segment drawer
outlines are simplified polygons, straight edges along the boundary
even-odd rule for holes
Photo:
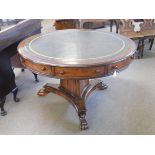
[[[51,75],[52,73],[51,67],[47,65],[45,65],[34,63],[28,60],[20,59],[22,60],[22,64],[27,68],[28,68],[34,72],[40,74],[47,75]]]
[[[116,71],[119,72],[121,70],[126,67],[131,63],[132,59],[130,58],[124,60],[114,63],[113,63],[109,65],[108,66],[108,74],[113,74],[115,70]]]
[[[100,77],[104,76],[105,72],[105,67],[103,66],[101,67],[82,67],[78,68],[66,67],[56,67],[55,70],[55,76],[58,78],[91,78]]]

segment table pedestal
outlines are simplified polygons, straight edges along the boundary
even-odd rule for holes
[[[40,96],[44,96],[51,92],[56,94],[62,96],[70,102],[72,103],[76,110],[78,114],[80,122],[80,126],[81,130],[83,130],[88,129],[88,125],[86,119],[85,120],[86,112],[85,102],[89,94],[94,90],[98,88],[98,89],[103,90],[107,88],[107,84],[106,86],[102,81],[97,79],[98,80],[75,80],[61,79],[59,85],[47,84],[38,92],[39,97]]]

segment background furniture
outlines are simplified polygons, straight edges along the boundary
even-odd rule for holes
[[[94,29],[102,27],[106,25],[107,24],[111,25],[110,26],[110,32],[112,32],[113,24],[115,24],[116,28],[116,33],[118,33],[118,24],[116,20],[112,19],[79,19],[80,24],[80,28],[83,29],[83,28]],[[95,26],[97,27],[91,27],[91,25],[87,27],[83,26],[87,23],[99,23],[103,25],[99,27]]]
[[[155,26],[154,19],[143,19],[143,23],[140,25],[141,31],[141,32],[145,38],[145,39],[149,39],[151,43],[150,44],[149,50],[151,50],[154,42],[155,34]]]
[[[7,66],[6,70],[4,67],[6,77],[3,77],[3,75],[1,75],[3,79],[10,79],[11,82],[7,82],[4,87],[6,87],[7,90],[5,91],[1,89],[3,94],[4,93],[6,94],[2,96],[4,97],[3,98],[0,102],[1,115],[5,115],[8,113],[4,110],[5,98],[6,100],[6,95],[12,91],[14,95],[13,97],[15,101],[20,101],[18,100],[20,99],[16,98],[18,89],[16,86],[14,79],[14,75],[11,66],[11,62],[12,64],[12,66],[15,67],[24,68],[24,66],[20,63],[20,59],[18,55],[16,54],[17,52],[17,46],[18,42],[25,38],[35,34],[41,32],[41,25],[40,20],[34,19],[29,19],[27,20],[23,20],[17,23],[6,28],[1,27],[0,36],[0,54],[1,54],[5,57],[6,57],[6,61],[3,57],[0,57],[4,60],[1,62],[0,63],[1,67],[3,70],[3,65],[5,61],[5,67]],[[35,76],[36,81],[38,81],[37,76],[37,74],[34,74]],[[15,90],[13,90],[14,88],[11,87],[16,87]],[[3,23],[1,26],[2,26],[5,24]],[[5,54],[6,56],[4,56]],[[10,59],[11,57],[11,61]],[[8,70],[9,69],[11,70]]]
[[[143,57],[144,45],[144,36],[139,32],[135,32],[134,30],[134,26],[133,24],[134,20],[130,19],[120,19],[119,30],[119,32],[120,34],[125,36],[133,40],[138,40],[137,52],[138,52],[136,56],[138,56],[138,58],[142,58]]]
[[[137,48],[138,54],[138,58],[142,58],[143,57],[144,47],[145,43],[144,45],[146,39],[149,39],[150,43],[149,51],[150,49],[151,51],[154,42],[155,34],[155,26],[154,19],[136,19],[130,20],[132,19],[124,20],[126,19],[121,19],[120,21],[119,28],[120,34],[124,35],[134,40],[139,40],[138,46]],[[138,32],[137,32],[134,30],[135,22],[139,22],[140,23]]]
[[[108,87],[100,80],[88,80],[90,79],[102,77],[110,75],[117,71],[123,70],[131,63],[133,54],[136,50],[135,43],[131,40],[123,36],[116,34],[108,32],[99,32],[92,30],[64,30],[60,31],[56,31],[47,35],[37,35],[26,39],[19,44],[18,50],[24,65],[31,70],[49,77],[54,77],[60,79],[60,85],[55,85],[47,84],[37,93],[41,96],[44,96],[51,92],[55,93],[63,97],[73,104],[78,114],[80,122],[80,126],[82,130],[88,129],[88,125],[85,117],[86,115],[86,108],[85,103],[88,96],[91,92],[97,88],[102,90]]]
[[[69,29],[75,29],[79,27],[79,20],[77,19],[56,19],[54,25],[56,29],[56,30]]]
[[[110,30],[112,33],[112,28],[115,23],[116,27],[116,31],[118,34],[118,29],[119,23],[118,25],[118,20],[110,19],[56,19],[54,25],[56,29],[56,30],[69,29],[77,29],[81,28],[92,29],[102,28],[103,27],[107,24],[111,25],[110,26]]]
[[[0,52],[4,49],[17,42],[18,42],[23,39],[27,37],[41,32],[41,24],[40,20],[36,19],[20,20],[21,19],[16,20],[17,19],[13,20],[6,20],[2,21],[1,19],[1,28],[2,30],[0,32]],[[22,68],[22,71],[24,67],[25,68],[21,63],[19,58],[18,54],[15,54],[11,59],[11,61],[13,68]],[[38,81],[37,74],[33,73],[35,77],[35,81],[37,82]],[[17,50],[16,52],[12,51],[13,53],[17,53]],[[11,26],[8,26],[9,25]]]

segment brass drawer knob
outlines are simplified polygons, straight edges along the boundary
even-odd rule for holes
[[[58,72],[62,75],[66,72],[63,71]]]
[[[112,68],[113,70],[117,70],[119,68],[117,66],[113,66]]]

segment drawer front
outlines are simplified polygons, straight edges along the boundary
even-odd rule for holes
[[[114,63],[100,66],[96,67],[78,67],[80,68],[72,67],[57,67],[46,65],[45,65],[34,63],[31,61],[21,58],[21,61],[23,65],[31,70],[36,73],[50,76],[62,79],[77,79],[94,78],[102,77],[113,74],[115,71],[119,71],[126,67],[130,64],[132,60],[131,57],[124,60]]]
[[[79,68],[63,67],[56,67],[55,70],[55,76],[58,78],[91,78],[100,77],[104,76],[106,68],[103,66],[101,67],[83,67]]]
[[[130,58],[123,60],[119,62],[113,63],[108,66],[108,74],[113,74],[116,70],[118,72],[129,65],[130,64],[132,60],[131,57]]]
[[[34,72],[39,74],[48,75],[52,75],[52,71],[50,66],[46,65],[45,65],[34,63],[28,60],[21,59],[22,64],[27,68],[28,68]]]

